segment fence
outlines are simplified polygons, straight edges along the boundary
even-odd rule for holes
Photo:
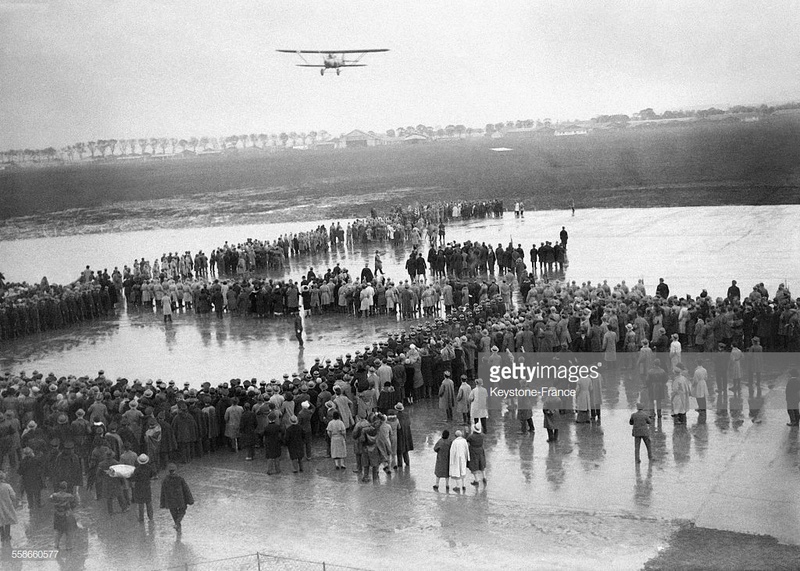
[[[317,561],[313,561],[277,556],[257,552],[243,556],[214,560],[204,560],[166,568],[157,571],[177,570],[190,571],[299,571],[366,571],[365,569]]]

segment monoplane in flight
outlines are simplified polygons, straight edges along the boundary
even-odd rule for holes
[[[278,52],[283,53],[296,53],[305,63],[296,65],[300,67],[309,67],[320,68],[320,74],[324,75],[325,71],[329,69],[334,69],[339,76],[342,68],[349,67],[363,67],[367,65],[359,63],[366,53],[385,52],[390,51],[386,49],[341,50],[285,50],[279,49]],[[319,54],[323,56],[323,64],[311,64],[304,58],[302,54]],[[351,60],[345,59],[347,54],[360,54],[357,59]]]

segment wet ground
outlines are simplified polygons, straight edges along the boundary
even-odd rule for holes
[[[415,444],[410,470],[369,485],[360,484],[352,472],[337,472],[319,449],[309,470],[299,475],[266,476],[263,462],[245,462],[242,454],[218,454],[180,469],[199,499],[187,517],[182,538],[177,542],[167,512],[159,513],[154,525],[138,525],[134,512],[110,517],[85,493],[80,512],[81,528],[79,548],[59,561],[36,567],[73,569],[158,568],[249,553],[256,551],[369,568],[460,568],[469,567],[635,569],[676,543],[684,532],[676,522],[701,519],[708,528],[771,534],[789,542],[798,523],[792,513],[798,446],[783,423],[782,377],[770,376],[763,423],[752,424],[745,399],[743,412],[718,416],[711,411],[704,425],[690,412],[688,428],[676,427],[665,417],[654,438],[654,464],[634,466],[628,417],[638,397],[639,384],[626,377],[606,380],[602,425],[570,425],[554,447],[544,443],[541,411],[535,411],[536,437],[521,435],[511,414],[492,413],[487,448],[489,486],[458,495],[432,491],[433,445],[440,430],[449,427],[432,403],[422,402],[411,410]],[[676,293],[697,293],[705,286],[712,295],[722,295],[732,277],[746,290],[762,280],[772,293],[780,281],[798,288],[798,268],[786,262],[797,259],[800,241],[795,223],[800,207],[718,207],[703,209],[610,210],[526,213],[525,219],[482,220],[449,226],[447,239],[529,242],[555,239],[562,224],[570,231],[568,278],[633,282],[641,276],[651,291],[662,275]],[[311,365],[315,357],[332,357],[364,347],[401,325],[388,318],[361,319],[327,315],[306,320],[306,348],[299,350],[290,321],[176,314],[174,324],[165,326],[156,314],[120,308],[115,317],[82,327],[28,338],[0,346],[0,367],[4,371],[37,370],[62,374],[95,374],[101,367],[111,377],[172,379],[197,386],[205,380],[216,383],[233,378],[269,378]],[[67,281],[87,262],[96,268],[120,266],[143,254],[152,258],[166,251],[205,248],[250,237],[272,238],[284,230],[271,226],[173,230],[0,242],[0,256],[8,279]],[[47,548],[52,545],[50,512],[29,519],[26,507],[13,531],[15,547]],[[290,275],[336,263],[358,270],[374,251],[372,247],[304,260]],[[395,250],[384,256],[387,275],[400,277],[407,250]],[[753,523],[753,510],[778,522],[777,527]],[[763,482],[762,493],[746,492],[750,482]],[[2,568],[20,568],[5,552]]]
[[[638,569],[671,545],[672,533],[683,533],[681,521],[694,521],[722,480],[755,485],[761,465],[731,475],[729,466],[755,429],[773,436],[788,432],[779,414],[766,416],[765,422],[753,424],[745,417],[719,416],[712,412],[704,425],[690,412],[688,427],[675,427],[668,417],[658,424],[654,439],[654,462],[634,465],[627,410],[604,410],[602,424],[576,425],[570,422],[555,445],[545,443],[541,411],[534,412],[536,435],[522,435],[512,414],[491,413],[486,443],[488,484],[459,493],[433,490],[433,446],[442,428],[456,429],[431,402],[410,406],[415,450],[410,455],[411,467],[389,476],[381,473],[379,482],[363,484],[351,470],[355,463],[350,449],[347,471],[337,471],[325,454],[324,440],[316,441],[313,458],[302,474],[292,474],[289,462],[284,458],[281,475],[267,476],[260,450],[255,462],[245,462],[243,452],[221,451],[179,468],[197,498],[187,515],[182,536],[177,538],[167,510],[156,510],[156,522],[139,524],[134,511],[108,516],[104,506],[84,490],[78,515],[81,526],[75,550],[53,562],[37,566],[44,569],[158,569],[184,563],[233,557],[258,551],[270,554],[365,568],[501,568]],[[13,528],[14,548],[49,549],[52,544],[50,508],[30,517],[27,507],[20,510],[20,524]],[[733,512],[745,521],[753,512],[740,510],[733,498],[724,519]],[[3,569],[18,569],[5,552]],[[785,548],[782,557],[797,557],[800,550]],[[780,444],[781,455],[793,454]],[[160,481],[155,483],[154,497],[158,497]],[[696,562],[713,562],[696,555]],[[730,559],[727,568],[739,568]]]

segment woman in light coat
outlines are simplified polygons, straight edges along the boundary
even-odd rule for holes
[[[469,445],[463,437],[463,432],[459,430],[455,432],[456,436],[450,447],[449,478],[456,480],[456,485],[460,480],[460,488],[462,492],[466,492],[465,482],[464,480],[468,472],[467,465],[470,457],[469,452]],[[455,488],[457,491],[459,487],[457,484]]]

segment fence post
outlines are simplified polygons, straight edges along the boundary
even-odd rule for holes
[[[323,571],[326,571],[326,565],[324,561],[323,560],[322,565]]]
[[[261,571],[260,554],[259,552],[256,552],[257,564],[257,570],[260,571]]]

